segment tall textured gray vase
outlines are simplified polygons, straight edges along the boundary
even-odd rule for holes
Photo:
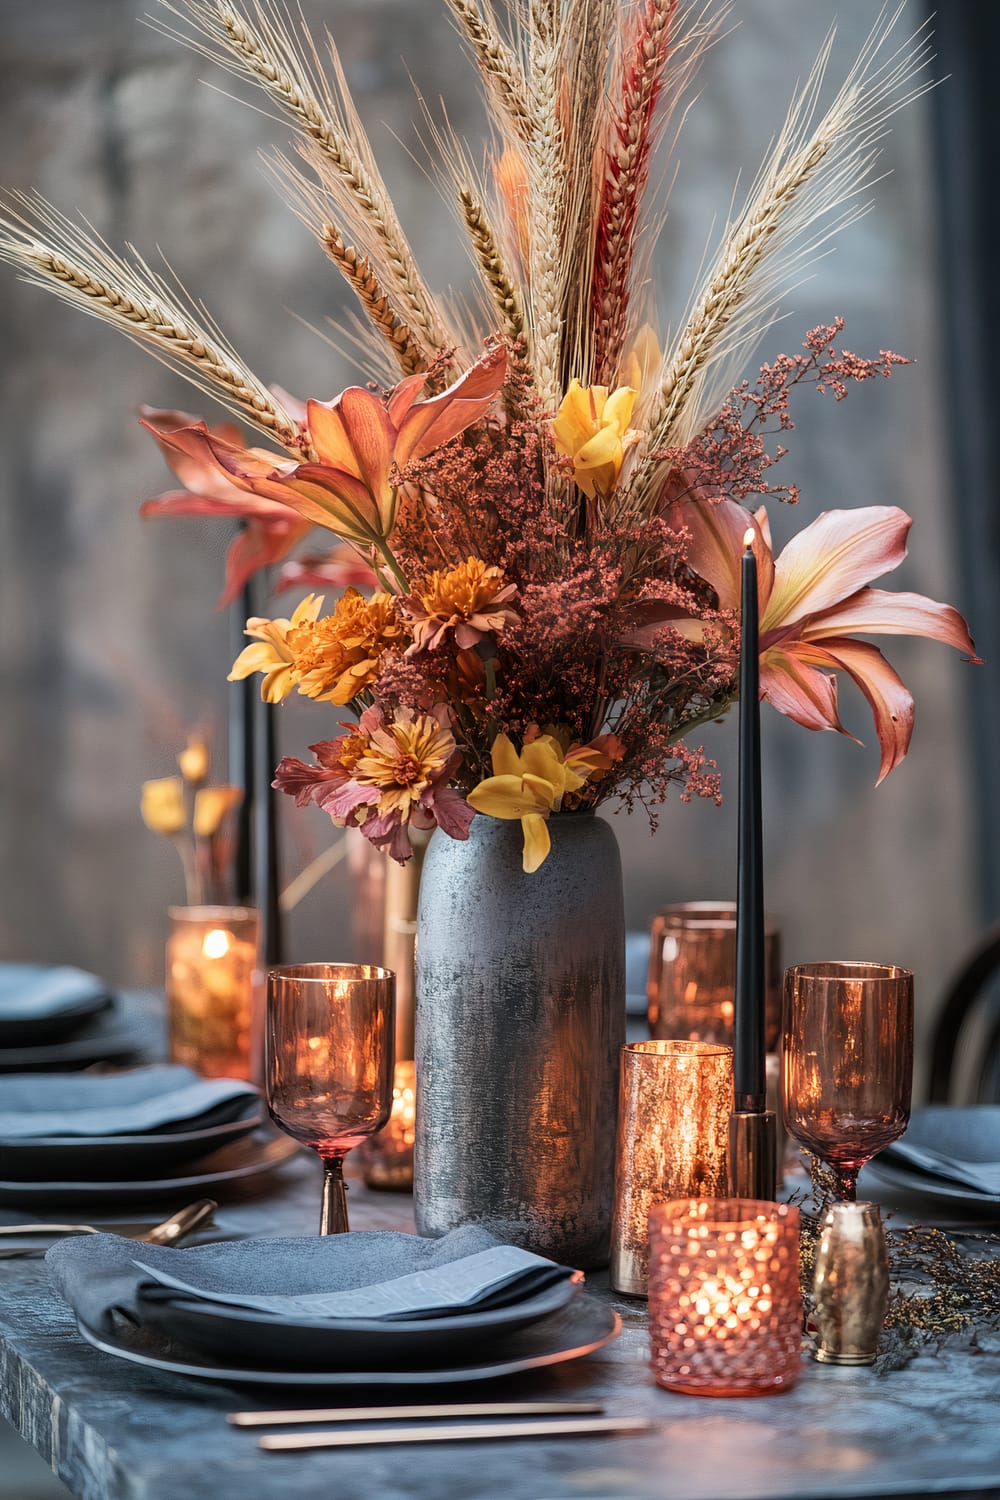
[[[523,873],[521,823],[476,816],[466,843],[435,832],[425,858],[418,913],[416,1050],[417,1100],[414,1189],[418,1232],[436,1236],[467,1222],[483,1223],[503,1239],[581,1268],[606,1264],[609,1252],[619,1060],[625,1025],[624,922],[621,868],[616,839],[608,823],[588,813],[566,813],[549,819],[552,849],[538,872]]]

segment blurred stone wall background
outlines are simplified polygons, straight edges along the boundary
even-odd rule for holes
[[[4,678],[0,771],[3,836],[0,956],[77,962],[133,986],[160,979],[166,905],[182,896],[174,852],[141,825],[137,808],[141,780],[170,773],[187,724],[208,720],[224,736],[230,623],[214,609],[228,534],[213,521],[139,521],[137,503],[168,485],[160,455],[133,419],[138,401],[211,413],[207,402],[118,336],[2,271],[0,275],[0,657]],[[345,306],[336,274],[275,193],[259,154],[286,137],[281,126],[227,97],[227,75],[141,23],[150,0],[0,0],[0,180],[86,214],[112,243],[163,251],[262,378],[327,399],[360,373],[311,330]],[[973,882],[974,805],[963,711],[975,672],[937,643],[895,641],[889,653],[918,698],[917,728],[911,757],[876,793],[877,751],[864,700],[845,685],[842,709],[866,750],[764,714],[768,904],[782,918],[787,958],[857,957],[898,961],[917,970],[923,1031],[947,973],[975,933],[980,918]],[[788,319],[767,337],[762,356],[796,346],[805,330],[839,312],[847,316],[847,345],[865,353],[892,346],[918,363],[838,404],[803,393],[785,471],[804,488],[800,513],[773,518],[779,539],[829,506],[900,503],[914,515],[913,554],[893,582],[958,602],[951,545],[960,509],[944,468],[928,102],[921,100],[893,122],[875,211],[847,233],[787,302]],[[804,77],[828,27],[828,8],[785,0],[739,0],[733,29],[707,57],[701,97],[684,130],[657,271],[661,323],[678,321],[713,226],[724,218],[737,174],[749,182],[797,78]],[[457,232],[437,192],[409,155],[422,152],[410,72],[432,104],[444,94],[452,126],[475,143],[482,125],[475,83],[439,6],[429,0],[306,0],[307,17],[331,25],[402,215],[433,283],[462,285],[469,273]],[[732,895],[735,872],[735,788],[724,807],[667,805],[655,839],[639,817],[615,820],[625,859],[629,923],[641,927],[664,900]],[[348,946],[349,880],[343,864],[293,914],[290,946],[295,957],[344,957]],[[878,13],[879,0],[841,0],[831,76],[841,77]],[[330,841],[328,822],[282,807],[287,874]],[[289,703],[280,714],[281,748],[296,753],[330,729],[330,715]],[[706,731],[725,772],[734,762],[735,722]]]

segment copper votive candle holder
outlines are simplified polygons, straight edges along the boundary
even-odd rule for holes
[[[754,1396],[790,1389],[800,1372],[802,1311],[799,1277],[799,1212],[794,1206],[752,1199],[688,1200],[655,1205],[650,1216],[649,1309],[651,1361],[657,1383],[674,1392],[713,1396]]]
[[[736,962],[736,904],[731,902],[700,901],[667,905],[654,916],[651,929],[650,959],[647,983],[648,1018],[651,1037],[659,1039],[681,1039],[733,1045]],[[768,1053],[776,1049],[781,1025],[781,978],[780,934],[775,917],[765,918],[765,1040]]]
[[[653,1040],[629,1044],[622,1049],[610,1278],[616,1291],[639,1297],[647,1296],[648,1236],[649,1211],[654,1204],[679,1197],[723,1195],[727,1189],[729,1117],[733,1107],[733,1053],[729,1046],[677,1040]]]
[[[368,1187],[380,1190],[407,1191],[412,1189],[414,1176],[415,1102],[415,1061],[403,1059],[395,1064],[391,1115],[386,1125],[359,1148],[363,1179]]]
[[[259,1082],[262,1069],[263,983],[257,961],[258,939],[258,911],[246,907],[203,906],[169,908],[171,927],[166,946],[166,988],[170,1061],[188,1066],[204,1077],[233,1077]]]

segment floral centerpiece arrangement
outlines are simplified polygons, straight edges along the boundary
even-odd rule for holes
[[[313,592],[284,618],[252,618],[233,676],[261,673],[263,697],[276,704],[293,692],[333,705],[333,728],[309,762],[285,757],[274,784],[405,861],[412,827],[436,827],[455,842],[497,819],[524,833],[519,858],[533,881],[554,857],[554,825],[613,798],[654,809],[675,782],[685,796],[719,796],[716,775],[692,736],[731,705],[737,693],[739,551],[749,527],[758,559],[762,697],[807,728],[839,730],[837,674],[853,677],[873,710],[883,777],[905,756],[912,732],[913,700],[878,648],[857,636],[922,633],[973,654],[964,620],[948,605],[868,586],[902,561],[910,520],[899,508],[877,505],[822,512],[774,558],[762,498],[795,501],[797,490],[774,483],[795,388],[809,384],[835,398],[905,362],[887,351],[867,359],[842,348],[838,318],[746,382],[741,369],[783,292],[829,235],[857,215],[887,119],[925,86],[926,35],[894,39],[901,8],[881,19],[841,87],[824,103],[829,41],[742,203],[732,214],[685,319],[661,347],[647,320],[646,287],[662,209],[653,154],[683,116],[699,57],[715,38],[722,15],[695,0],[444,0],[481,77],[493,141],[482,171],[450,128],[434,125],[446,188],[478,278],[472,306],[437,295],[418,264],[381,175],[331,38],[321,47],[278,3],[175,0],[167,28],[261,91],[294,130],[295,157],[273,160],[280,187],[358,299],[369,384],[300,401],[255,377],[199,307],[134,254],[126,259],[37,198],[20,198],[6,218],[0,253],[27,275],[151,347],[267,442],[255,447],[239,428],[154,411],[144,418],[190,495],[166,497],[160,507],[243,516],[248,525],[231,552],[227,596],[259,565],[284,558],[312,526],[332,531],[372,583],[347,587],[331,609]],[[608,1130],[617,1062],[615,1029],[596,1025],[589,1058],[578,1007],[575,1075],[530,1079],[520,1124],[509,1071],[501,1107],[514,1135],[539,1131],[536,1104],[544,1094],[562,1132]],[[494,891],[491,921],[505,933],[504,963],[556,995],[619,985],[620,891],[603,951],[581,979],[588,918],[578,905],[579,941],[557,983],[539,950],[512,965],[510,944],[528,943],[523,910],[504,923]],[[603,1078],[593,1119],[572,1124],[583,1076]],[[574,1164],[575,1178],[608,1177],[602,1160]],[[452,893],[472,878],[454,870],[442,888]],[[456,1122],[437,1117],[436,1136],[456,1135]],[[579,1201],[558,1211],[579,1220]]]

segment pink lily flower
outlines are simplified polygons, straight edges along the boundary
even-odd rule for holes
[[[903,562],[911,518],[899,508],[875,506],[825,512],[791,540],[775,560],[765,510],[752,514],[734,501],[676,503],[668,509],[671,523],[691,536],[685,561],[717,591],[720,609],[738,611],[740,603],[740,561],[745,533],[752,527],[758,578],[760,643],[760,695],[781,713],[814,730],[835,730],[854,739],[839,721],[836,672],[848,673],[870,704],[881,749],[880,781],[905,758],[913,732],[914,699],[878,649],[854,635],[915,635],[943,641],[979,663],[965,620],[957,610],[919,594],[878,590],[865,585]]]
[[[234,423],[224,422],[212,428],[183,412],[141,407],[141,424],[155,437],[168,464],[185,489],[165,493],[140,505],[140,515],[214,515],[247,523],[231,543],[226,555],[225,586],[217,604],[220,609],[235,601],[249,577],[262,568],[284,559],[312,527],[293,509],[277,501],[250,494],[236,484],[217,464],[204,456],[200,443],[187,444],[179,433],[204,431],[209,437],[232,446],[243,446],[243,431]]]

